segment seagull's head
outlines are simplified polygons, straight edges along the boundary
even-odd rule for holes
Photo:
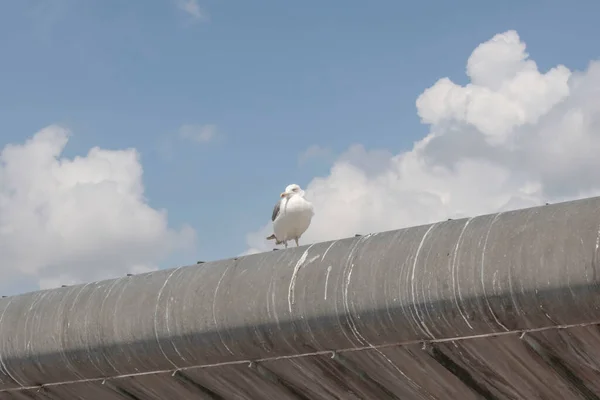
[[[289,198],[295,195],[298,195],[303,196],[304,192],[299,185],[295,184],[291,184],[286,187],[285,191],[280,194],[281,199],[282,198]]]

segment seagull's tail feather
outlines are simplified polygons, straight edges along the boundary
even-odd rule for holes
[[[275,240],[277,245],[283,243],[277,239],[275,235],[276,234],[273,234],[266,238],[268,240]]]

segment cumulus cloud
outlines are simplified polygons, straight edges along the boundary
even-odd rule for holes
[[[197,0],[176,0],[176,4],[178,8],[189,16],[194,20],[200,21],[201,20],[206,20],[208,17],[206,13],[200,6]]]
[[[217,129],[216,125],[212,124],[201,125],[189,124],[185,124],[180,127],[179,132],[180,137],[186,139],[199,143],[207,143],[215,139],[217,135]]]
[[[303,165],[308,162],[315,159],[326,159],[330,157],[332,153],[330,149],[323,147],[319,145],[310,145],[305,151],[301,152],[298,156],[298,164]]]
[[[183,248],[191,248],[195,242],[195,231],[186,225],[179,230],[169,229],[166,211],[153,209],[145,199],[139,155],[135,149],[119,150],[106,150],[94,147],[86,155],[69,159],[60,157],[69,139],[69,132],[58,126],[50,126],[40,131],[24,143],[6,145],[0,152],[0,249],[1,271],[4,283],[25,277],[34,280],[43,288],[124,275],[128,272],[137,273],[156,269],[158,263],[172,251]]]
[[[423,123],[429,126],[429,133],[408,151],[394,155],[382,153],[376,156],[359,146],[352,148],[334,163],[328,176],[314,178],[306,187],[307,197],[314,202],[316,213],[313,223],[303,238],[304,243],[347,237],[357,233],[366,233],[400,228],[452,218],[477,215],[600,194],[600,178],[597,173],[600,168],[600,62],[592,61],[584,72],[571,71],[562,64],[542,72],[526,51],[526,45],[515,31],[508,31],[495,36],[475,49],[467,61],[466,73],[471,81],[463,87],[444,77],[425,90],[416,100],[417,112]],[[271,232],[269,223],[248,236],[249,253],[267,250],[273,245],[262,238]]]

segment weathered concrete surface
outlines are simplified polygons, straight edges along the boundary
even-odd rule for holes
[[[410,228],[129,277],[15,296],[0,300],[0,398],[121,399],[206,398],[211,399],[530,399],[600,398],[600,292],[597,278],[600,237],[600,197],[590,199]]]

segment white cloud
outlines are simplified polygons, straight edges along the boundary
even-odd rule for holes
[[[141,166],[138,153],[133,149],[115,151],[92,148],[86,156],[71,159],[61,158],[61,154],[68,141],[69,132],[59,126],[50,126],[40,131],[23,144],[7,144],[0,152],[0,269],[4,282],[25,276],[35,280],[44,288],[123,275],[128,272],[136,273],[156,269],[157,263],[172,251],[183,248],[191,248],[195,242],[195,232],[186,225],[178,231],[168,228],[166,211],[151,208],[144,197]]]
[[[429,134],[414,144],[411,150],[395,155],[381,154],[377,156],[363,148],[352,148],[335,162],[328,176],[313,179],[306,187],[307,197],[314,202],[316,213],[311,226],[303,238],[304,243],[347,237],[354,234],[381,231],[465,216],[471,216],[600,194],[600,178],[597,173],[600,169],[600,62],[592,61],[585,72],[574,72],[561,65],[541,72],[525,51],[526,47],[514,30],[497,35],[477,47],[468,59],[466,72],[471,82],[464,86],[457,85],[448,78],[442,78],[420,95],[416,101],[417,111],[423,123],[430,126]],[[262,239],[271,231],[270,223],[248,236],[249,252],[264,251],[273,246]]]
[[[217,129],[216,125],[211,124],[203,125],[199,125],[187,124],[180,127],[179,132],[180,137],[194,141],[198,143],[207,143],[215,139],[217,135]]]
[[[327,148],[317,145],[310,145],[306,150],[299,154],[298,159],[298,165],[302,165],[306,163],[311,160],[318,159],[329,158],[331,155],[331,151]]]
[[[200,21],[201,20],[205,20],[209,17],[204,10],[200,6],[197,0],[176,0],[177,7],[191,17],[192,19]]]

